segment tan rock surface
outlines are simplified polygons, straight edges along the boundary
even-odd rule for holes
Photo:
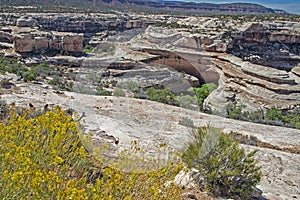
[[[70,34],[68,35],[64,35],[62,38],[62,49],[68,52],[73,52],[78,53],[82,52],[83,48],[83,35],[74,34]]]
[[[261,108],[264,109],[277,106],[286,108],[300,103],[300,92],[299,79],[297,76],[297,66],[290,74],[284,70],[255,64],[232,55],[225,53],[217,53],[225,51],[223,43],[214,36],[202,36],[198,34],[190,34],[186,32],[164,28],[154,27],[148,27],[145,32],[133,38],[130,42],[129,48],[145,52],[157,57],[151,57],[141,60],[146,62],[162,64],[195,76],[202,82],[213,82],[218,83],[219,87],[216,91],[212,93],[206,101],[206,105],[220,113],[224,113],[226,105],[232,100],[242,104],[246,105],[248,110],[254,111]],[[245,33],[262,34],[259,26],[248,24],[245,29]],[[252,35],[247,38],[246,34],[246,40],[253,40]],[[256,40],[260,40],[259,38],[264,36],[257,36]],[[211,51],[206,53],[205,49]],[[244,52],[241,48],[240,52]],[[209,23],[209,20],[204,23]],[[211,47],[211,49],[206,48]]]
[[[36,37],[35,39],[34,50],[36,51],[46,49],[50,48],[49,47],[49,40],[47,38],[41,37]]]
[[[292,70],[293,73],[300,77],[300,66],[296,66],[298,67],[294,67]]]
[[[34,41],[35,40],[33,40],[31,35],[20,35],[16,37],[15,37],[13,42],[14,44],[14,48],[16,52],[24,53],[28,53],[33,51]]]
[[[51,32],[53,33],[46,32],[42,32],[32,29],[27,33],[18,34],[14,34],[13,41],[13,46],[15,51],[19,53],[28,53],[37,51],[42,50],[50,49],[63,50],[67,52],[81,53],[83,50],[83,35],[81,34],[70,33],[64,32]]]

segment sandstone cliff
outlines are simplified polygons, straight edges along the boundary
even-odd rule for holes
[[[62,32],[57,32],[47,33],[47,35],[38,35],[39,33],[37,32],[33,34],[30,33],[26,34],[15,34],[13,37],[13,47],[16,52],[21,53],[27,53],[38,52],[42,50],[62,50],[67,52],[76,53],[81,53],[83,49],[83,36],[82,34],[78,34]]]

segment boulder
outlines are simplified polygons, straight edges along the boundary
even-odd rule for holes
[[[212,44],[208,45],[204,45],[206,44],[201,45],[202,48],[207,51],[220,52],[226,52],[227,48],[226,43],[225,43],[220,40],[214,40]]]
[[[192,188],[196,187],[197,184],[195,182],[193,177],[197,170],[196,169],[190,170],[186,168],[184,168],[175,176],[174,180],[174,184],[179,187],[184,188]]]

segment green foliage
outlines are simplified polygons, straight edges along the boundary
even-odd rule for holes
[[[194,110],[199,110],[198,101],[197,97],[196,96],[186,95],[179,95],[181,96],[177,96],[176,98],[179,103],[179,106],[183,108]]]
[[[15,59],[9,58],[0,58],[0,72],[5,73],[5,72],[17,74],[15,75],[19,76],[23,76],[23,78],[25,82],[30,81],[34,81],[39,77],[43,79],[47,76],[51,75],[50,76],[56,75],[60,72],[57,72],[45,63],[42,63],[38,65],[30,67],[27,67],[26,65]]]
[[[189,118],[184,117],[180,119],[179,124],[184,126],[194,128],[195,127],[194,124],[193,120],[192,120]]]
[[[29,70],[21,63],[18,60],[10,58],[2,58],[4,57],[0,58],[0,72],[3,73],[7,72],[12,73],[19,75],[23,74],[25,72]]]
[[[94,49],[93,47],[88,44],[84,47],[83,52],[88,53],[93,53]]]
[[[73,121],[71,117],[65,115],[65,112],[58,107],[53,110],[43,113],[35,117],[31,117],[30,111],[24,109],[21,116],[13,113],[5,123],[0,123],[0,198],[5,199],[116,199],[179,199],[181,190],[173,185],[165,186],[166,182],[173,179],[178,172],[182,168],[180,163],[171,161],[160,167],[149,172],[139,173],[129,172],[120,168],[109,167],[94,157],[95,154],[89,156],[83,145],[80,138],[84,138],[79,129],[79,124]],[[127,164],[129,160],[122,159]],[[131,158],[130,157],[127,150],[127,158]]]
[[[300,129],[300,107],[298,107],[291,110],[286,110],[286,111],[276,108],[272,108],[268,110],[267,111],[265,115],[265,122],[268,124],[276,125],[287,126],[296,128]]]
[[[146,92],[147,95],[149,100],[155,101],[171,105],[179,106],[179,102],[177,101],[176,96],[169,88],[162,89],[148,88]]]
[[[38,78],[45,79],[45,77],[50,76],[54,76],[54,77],[58,76],[61,72],[62,69],[59,68],[55,69],[45,63],[42,63],[38,65],[29,67],[24,64],[16,59],[10,58],[0,58],[0,72],[5,73],[5,72],[17,74],[15,75],[19,76],[23,76],[23,79],[25,82],[30,81],[34,81],[38,79]]]
[[[189,90],[190,92],[194,92],[198,100],[199,105],[201,110],[203,110],[203,103],[204,101],[212,91],[216,89],[218,87],[213,83],[206,83],[208,84],[204,84],[200,87],[196,88],[190,88]]]
[[[62,77],[55,75],[52,80],[48,81],[48,84],[52,85],[53,87],[54,85],[54,89],[65,90],[69,91],[73,91],[74,88],[76,88],[75,90],[77,89],[73,82],[69,82],[67,81]]]
[[[243,105],[238,105],[237,102],[235,102],[227,104],[226,109],[226,117],[239,120],[255,122],[260,123],[264,123],[264,114],[262,110],[254,111],[255,112],[250,112],[244,109],[247,106]]]
[[[284,115],[283,114],[282,110],[281,110],[277,108],[272,108],[268,110],[267,111],[265,118],[267,120],[265,121],[277,123],[283,122],[281,123],[287,123],[288,121],[288,117]]]
[[[97,88],[97,90],[96,95],[105,96],[111,96],[112,94],[112,92],[105,89],[101,86]]]
[[[96,73],[92,73],[87,75],[87,79],[93,83],[91,84],[101,84],[102,76]]]
[[[132,92],[139,92],[140,88],[140,87],[139,83],[132,81],[125,81],[123,82],[119,82],[117,85],[119,88],[128,90]]]
[[[279,126],[283,126],[300,129],[300,108],[298,107],[289,110],[285,110],[277,108],[273,108],[269,109],[264,113],[262,110],[258,111],[250,112],[246,110],[244,110],[245,105],[239,105],[235,102],[227,104],[226,109],[227,117],[230,118],[240,120],[267,124]]]
[[[125,96],[125,92],[120,88],[115,88],[113,92],[113,96],[119,96],[124,97]]]
[[[227,117],[232,119],[236,119],[240,120],[244,119],[244,112],[242,112],[244,107],[245,106],[239,105],[238,106],[236,102],[232,103],[227,104],[226,109],[227,113]]]
[[[251,191],[251,186],[255,186],[260,180],[261,175],[260,168],[256,166],[256,163],[253,157],[256,151],[247,154],[244,149],[240,148],[237,142],[232,139],[229,135],[224,134],[221,130],[209,127],[203,127],[191,132],[191,139],[183,153],[183,161],[191,168],[195,168],[199,170],[195,178],[201,189],[213,192],[214,194],[223,196],[243,199],[248,196]]]
[[[23,77],[25,82],[30,81],[28,82],[36,80],[37,76],[38,76],[37,71],[37,69],[35,68],[31,68],[31,69],[23,73]]]

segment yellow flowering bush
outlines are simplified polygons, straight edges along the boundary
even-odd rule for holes
[[[55,109],[34,117],[31,117],[30,111],[26,110],[20,116],[12,112],[8,118],[0,124],[0,198],[3,199],[179,199],[180,189],[172,185],[166,185],[166,182],[172,180],[177,173],[181,169],[181,165],[177,162],[170,162],[164,166],[151,172],[138,173],[130,172],[112,167],[104,167],[103,163],[89,155],[85,149],[80,139],[80,132],[79,123],[72,121],[71,117],[65,115],[65,112],[58,107]]]

